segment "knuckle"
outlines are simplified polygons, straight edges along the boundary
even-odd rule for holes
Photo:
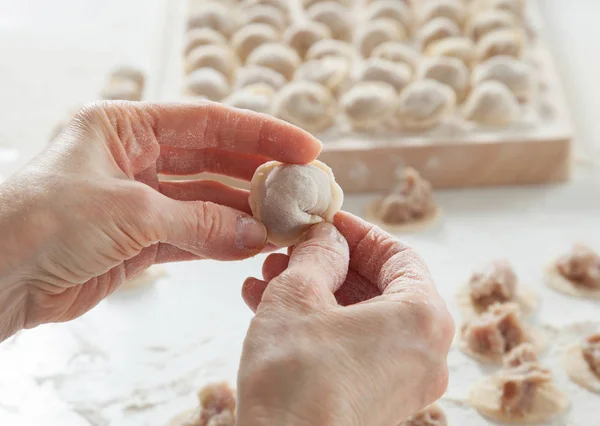
[[[196,235],[203,235],[206,240],[210,241],[216,238],[223,230],[221,217],[216,205],[210,202],[200,202],[196,211],[195,225],[196,227]]]
[[[299,276],[297,273],[292,273],[286,270],[275,279],[279,282],[280,288],[284,291],[280,291],[281,297],[296,304],[311,306],[321,298],[316,286],[309,278]]]

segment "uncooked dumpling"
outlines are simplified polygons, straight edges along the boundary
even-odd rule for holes
[[[412,48],[406,44],[401,42],[385,42],[374,49],[372,53],[372,57],[377,57],[394,62],[398,62],[406,64],[412,69],[414,69],[419,59],[418,53]]]
[[[565,354],[564,359],[564,365],[570,379],[574,382],[588,390],[600,394],[600,333],[596,333],[588,336],[579,343],[569,348]]]
[[[332,1],[336,2],[345,7],[351,7],[353,0],[301,0],[302,5],[305,9],[309,9],[309,8],[318,3],[326,1]]]
[[[373,128],[383,122],[391,113],[396,96],[396,92],[392,86],[386,83],[380,82],[362,82],[355,85],[341,97],[340,105],[353,127],[360,130]]]
[[[275,97],[272,114],[275,116],[282,119],[313,133],[324,131],[333,124],[337,110],[336,100],[328,89],[321,85],[313,82],[298,80],[290,83],[279,91]]]
[[[473,71],[472,81],[475,86],[485,81],[498,81],[506,85],[521,102],[526,102],[532,97],[535,89],[535,78],[533,68],[524,62],[509,56],[496,56],[477,66]]]
[[[463,113],[466,119],[483,125],[494,126],[505,126],[510,124],[517,120],[520,112],[519,104],[517,99],[507,86],[497,81],[485,81],[474,88],[465,104]]]
[[[270,26],[265,24],[255,23],[243,27],[232,36],[231,43],[232,47],[242,61],[245,62],[250,53],[263,44],[275,42],[278,40],[278,33]]]
[[[411,82],[412,74],[410,67],[403,63],[389,61],[378,57],[373,57],[366,61],[359,75],[359,80],[364,81],[378,81],[388,83],[399,93]]]
[[[294,49],[287,45],[276,43],[265,43],[251,53],[247,60],[247,64],[252,65],[258,65],[273,69],[283,75],[287,80],[291,80],[296,70],[301,62],[300,58]]]
[[[459,27],[463,25],[466,15],[466,8],[462,1],[452,0],[437,0],[435,1],[431,1],[423,2],[419,9],[420,20],[425,23],[437,18],[447,18],[455,22]]]
[[[255,7],[256,6],[270,6],[278,9],[285,14],[289,13],[288,0],[245,0],[240,3],[241,8],[247,10]]]
[[[230,86],[225,76],[220,72],[212,68],[204,67],[195,70],[187,76],[186,85],[186,90],[188,94],[195,96],[203,97],[213,101],[219,101],[226,97],[230,92]]]
[[[343,191],[336,182],[331,169],[323,163],[316,161],[306,165],[285,164],[273,161],[264,164],[257,169],[252,179],[249,199],[249,203],[254,216],[266,226],[269,242],[281,247],[291,246],[297,243],[304,233],[313,225],[325,221],[330,223],[343,204]]]
[[[504,11],[492,9],[481,13],[472,15],[471,19],[467,21],[465,33],[476,42],[489,33],[499,29],[516,28],[518,25],[513,15]]]
[[[101,98],[107,100],[116,100],[141,101],[141,93],[139,89],[139,85],[135,81],[131,80],[127,80],[123,79],[109,84],[101,91]]]
[[[191,51],[198,47],[208,45],[220,45],[224,46],[227,44],[227,40],[222,34],[211,28],[205,27],[203,28],[195,28],[189,31],[186,35],[186,41],[184,50],[184,54],[187,56]]]
[[[233,80],[238,64],[237,59],[233,53],[228,47],[219,45],[204,45],[196,48],[190,52],[186,59],[186,70],[188,74],[200,68],[208,67],[213,68],[226,76],[229,81]]]
[[[321,59],[330,56],[337,56],[345,58],[351,61],[353,60],[355,55],[353,46],[346,42],[338,40],[325,39],[315,43],[315,44],[310,47],[306,55],[307,60]]]
[[[347,40],[351,39],[352,29],[352,16],[349,10],[344,6],[334,1],[323,1],[315,4],[307,10],[307,14],[308,18],[313,21],[318,22],[326,26],[330,29],[333,38],[340,40]]]
[[[502,303],[513,302],[517,304],[520,314],[524,316],[531,314],[537,305],[537,298],[535,293],[519,282],[516,274],[510,264],[504,260],[495,260],[474,271],[467,284],[461,287],[458,293],[458,303],[466,317],[470,318],[479,315],[495,303]]]
[[[399,426],[447,426],[448,424],[447,419],[445,414],[437,404],[433,404],[412,415]]]
[[[467,67],[471,67],[475,60],[475,46],[471,39],[464,37],[449,37],[430,44],[427,49],[425,54],[429,56],[434,56],[453,57],[461,60]]]
[[[428,79],[435,80],[452,88],[455,92],[457,101],[460,103],[465,99],[470,87],[470,75],[469,71],[463,62],[457,58],[447,57],[430,57],[422,60],[417,71],[417,78],[422,79]]]
[[[577,297],[582,297],[590,299],[600,299],[600,255],[590,248],[582,244],[576,244],[570,251],[559,258],[550,268],[547,274],[547,285],[559,292]]]
[[[406,34],[402,26],[398,25],[395,21],[383,18],[368,22],[365,27],[360,30],[357,35],[356,43],[363,57],[368,58],[376,47],[386,42],[402,40],[406,38]]]
[[[487,10],[493,10],[504,11],[512,14],[516,18],[520,19],[524,16],[525,10],[525,0],[476,0],[472,2],[471,7],[472,13],[480,13]]]
[[[350,68],[348,60],[340,57],[324,57],[326,58],[306,62],[298,68],[294,76],[294,80],[300,80],[311,81],[322,85],[329,89],[332,93],[336,94],[345,87],[349,77]]]
[[[460,35],[461,31],[457,24],[453,20],[443,17],[439,17],[428,22],[419,30],[419,37],[421,48],[424,52],[430,44],[448,37],[456,37]]]
[[[199,406],[195,409],[183,413],[174,418],[169,424],[169,426],[235,426],[236,422],[236,402],[235,391],[226,383],[215,383],[204,386],[198,393]]]
[[[384,18],[394,20],[404,29],[406,33],[409,33],[413,23],[413,18],[411,9],[403,2],[396,0],[378,0],[368,5],[366,13],[368,20],[374,20]]]
[[[286,31],[284,35],[284,42],[293,48],[301,58],[305,57],[309,49],[316,43],[321,40],[327,39],[331,37],[331,32],[327,26],[317,22],[306,22],[304,23],[297,23],[290,26]]]
[[[215,2],[208,2],[192,12],[188,20],[188,30],[191,30],[195,28],[211,28],[228,38],[236,31],[239,26],[239,17],[236,13],[232,13],[231,9],[225,5]]]
[[[277,33],[282,33],[285,29],[287,25],[287,17],[279,8],[268,5],[260,5],[249,8],[245,13],[245,26],[254,23],[258,23],[271,26]]]
[[[255,65],[253,66],[247,66],[239,69],[235,86],[235,90],[251,85],[259,83],[267,84],[277,91],[287,83],[287,81],[283,75],[273,69],[262,66]]]
[[[539,365],[537,360],[526,357],[516,367],[506,362],[505,367],[490,377],[475,385],[470,391],[469,402],[482,415],[496,422],[515,424],[536,424],[545,423],[566,411],[570,404],[567,396],[556,387],[550,370]],[[517,347],[512,351],[519,351],[523,347]],[[507,357],[512,357],[511,353]]]
[[[269,113],[273,97],[275,93],[274,89],[269,85],[262,83],[258,83],[246,87],[241,90],[234,93],[222,102],[224,103],[237,108],[250,110],[261,113]]]
[[[456,96],[453,90],[448,86],[433,80],[420,80],[411,83],[402,91],[396,105],[396,115],[401,126],[411,130],[424,130],[438,125],[444,117],[455,106],[456,100]]]
[[[507,56],[511,56],[517,58],[521,57],[524,47],[524,35],[522,31],[517,29],[501,29],[490,32],[483,37],[478,43],[476,49],[476,55],[479,61],[484,61],[489,58],[502,55]]]

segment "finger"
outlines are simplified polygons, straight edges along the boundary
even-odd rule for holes
[[[190,261],[195,260],[200,260],[205,257],[196,255],[188,251],[179,248],[170,244],[163,243],[159,243],[154,262],[156,264]]]
[[[247,258],[257,254],[263,249],[266,243],[266,230],[263,224],[247,214],[234,209],[209,202],[197,201],[176,201],[162,195],[161,200],[156,207],[160,213],[160,236],[161,242],[167,243],[198,256],[218,260],[235,260]]]
[[[250,277],[246,279],[242,286],[242,297],[245,302],[250,309],[255,313],[260,303],[264,293],[267,287],[268,283],[265,281]]]
[[[157,172],[164,175],[177,175],[181,176],[197,174],[205,172],[229,176],[235,178],[250,181],[256,169],[261,165],[269,160],[269,157],[264,157],[248,155],[213,149],[206,149],[200,150],[176,148],[167,146],[162,146],[160,155],[157,161]]]
[[[273,253],[266,258],[263,264],[262,271],[263,279],[268,282],[281,274],[288,267],[289,261],[289,256],[282,253]]]
[[[282,273],[271,281],[262,299],[269,304],[289,307],[304,310],[327,306],[336,305],[333,293],[343,284],[348,268],[348,247],[346,242],[333,225],[326,223],[320,223],[309,230],[301,243],[297,244],[290,257],[288,268]]]
[[[173,199],[183,201],[205,201],[226,206],[251,214],[251,210],[248,203],[249,192],[245,190],[237,189],[221,183],[209,180],[196,180],[192,181],[172,181],[160,182],[159,187],[159,191],[166,196]]]
[[[342,306],[348,306],[364,302],[372,299],[381,295],[381,292],[378,287],[355,271],[349,270],[345,282],[335,294],[337,302]]]
[[[336,215],[334,223],[338,229],[347,240],[350,250],[350,267],[369,281],[375,283],[383,294],[392,294],[409,289],[419,291],[432,284],[430,274],[422,259],[410,248],[379,228],[355,216],[345,212],[341,212]]]
[[[283,162],[304,164],[314,160],[320,153],[322,146],[318,140],[306,132],[281,120],[263,114],[233,108],[217,103],[206,102],[201,104],[135,104],[150,121],[159,144],[175,147],[196,149],[203,148],[215,148],[266,157]]]

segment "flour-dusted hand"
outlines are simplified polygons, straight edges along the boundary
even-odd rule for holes
[[[306,163],[315,160],[322,145],[308,134],[288,124],[266,116],[213,104],[155,104],[110,102],[94,104],[83,109],[47,150],[0,187],[0,299],[2,310],[0,341],[22,328],[29,328],[45,322],[70,320],[89,310],[123,282],[155,263],[207,258],[222,260],[243,259],[259,253],[266,243],[266,228],[249,214],[248,193],[213,181],[162,182],[158,175],[187,175],[210,172],[250,181],[258,166],[272,159],[290,163]]]
[[[338,213],[333,224],[321,223],[311,228],[304,240],[290,250],[291,255],[271,254],[263,265],[263,280],[249,278],[243,285],[243,296],[249,306],[256,311],[245,342],[238,380],[238,426],[286,425],[301,426],[329,425],[334,426],[394,426],[440,397],[446,388],[448,375],[446,360],[454,332],[453,321],[435,287],[424,263],[412,250],[381,230],[347,213]]]

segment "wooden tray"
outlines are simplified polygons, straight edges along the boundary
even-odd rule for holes
[[[324,143],[324,151],[319,158],[333,168],[337,180],[346,193],[356,193],[389,190],[396,183],[403,168],[407,166],[415,168],[436,188],[446,188],[553,183],[567,180],[570,175],[572,128],[562,88],[549,50],[543,39],[543,29],[537,0],[528,0],[527,27],[533,35],[530,41],[530,55],[541,74],[543,103],[552,109],[551,119],[543,119],[540,126],[510,131],[481,131],[453,136],[438,129],[425,135],[401,135],[376,138],[363,135],[351,135],[337,136],[317,135]],[[177,39],[166,53],[163,64],[172,64],[164,73],[163,98],[173,100],[181,97],[182,77],[182,51],[184,27],[188,10],[180,7],[167,29]],[[238,186],[247,186],[231,179],[217,179]]]

